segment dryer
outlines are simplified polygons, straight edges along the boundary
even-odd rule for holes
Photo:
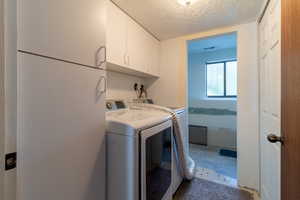
[[[127,200],[172,200],[172,164],[173,160],[172,155],[174,143],[171,116],[166,113],[152,110],[148,110],[137,107],[126,106],[123,101],[107,101],[106,124],[107,148],[107,200],[114,200],[118,199]]]

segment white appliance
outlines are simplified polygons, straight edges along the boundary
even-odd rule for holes
[[[118,199],[127,200],[172,200],[172,187],[173,139],[173,134],[171,116],[165,113],[157,111],[131,107],[127,108],[123,101],[109,101],[107,104],[108,112],[106,113],[107,147],[107,184],[108,192],[107,194],[108,200],[114,200]]]
[[[174,145],[173,149],[173,153],[172,172],[172,187],[171,185],[172,194],[175,194],[182,182],[183,181],[182,170],[180,166],[179,159],[177,155],[177,149],[176,145]],[[189,142],[187,126],[187,115],[185,107],[167,107],[170,109],[174,112],[175,112],[177,117],[180,124],[182,137],[184,138],[184,145],[187,150],[188,154],[189,152]],[[155,102],[151,99],[146,99],[142,100],[138,99],[134,99],[134,102],[138,103],[139,102],[148,104],[152,104]]]
[[[18,5],[18,139],[18,167],[17,184],[19,200],[104,200],[106,195],[105,180],[105,154],[105,86],[106,78],[105,67],[106,63],[105,46],[105,28],[104,24],[105,18],[105,0],[74,1],[70,0],[45,0],[41,1],[31,0],[19,0]]]

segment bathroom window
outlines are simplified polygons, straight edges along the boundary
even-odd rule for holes
[[[231,61],[214,62],[210,62],[206,63],[206,87],[207,97],[236,97],[237,95],[237,61],[235,60],[229,60]]]

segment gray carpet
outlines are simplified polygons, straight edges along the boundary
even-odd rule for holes
[[[179,189],[176,193],[173,199],[176,200],[253,200],[253,196],[249,192],[235,188],[220,184],[201,179],[195,179],[190,182],[183,182]]]

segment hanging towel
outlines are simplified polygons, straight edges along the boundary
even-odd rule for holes
[[[176,113],[172,110],[168,108],[156,105],[150,104],[135,104],[135,106],[139,106],[145,108],[157,110],[168,113],[172,116],[172,121],[173,125],[175,142],[176,146],[176,157],[178,158],[180,169],[181,167],[181,173],[184,178],[188,180],[192,180],[194,178],[195,172],[195,163],[189,155],[188,152],[188,147],[184,145],[184,139],[182,134],[181,133],[181,126],[177,117]]]

